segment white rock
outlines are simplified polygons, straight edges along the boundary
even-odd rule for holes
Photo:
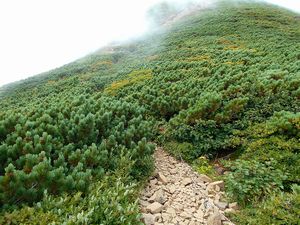
[[[143,200],[139,200],[139,204],[142,206],[146,207],[146,206],[150,204],[148,202]]]
[[[222,222],[220,213],[216,212],[210,216],[207,221],[207,225],[222,225]]]
[[[156,213],[158,214],[154,214],[156,222],[162,222],[162,214],[160,213]]]
[[[162,219],[164,223],[167,222],[171,221],[172,217],[168,214],[166,213],[162,213]]]
[[[163,184],[167,184],[168,183],[168,179],[160,172],[158,174],[158,178]]]
[[[175,173],[176,175],[178,171],[175,167],[174,169],[170,169],[170,174],[174,175]]]
[[[231,214],[229,213],[235,213],[236,211],[232,208],[227,208],[227,210],[226,208],[224,212],[227,213]]]
[[[227,208],[228,204],[225,202],[215,202],[215,204],[219,209],[224,210]]]
[[[188,214],[192,214],[197,211],[196,210],[196,209],[192,207],[184,209]]]
[[[196,225],[199,224],[195,221],[192,221],[188,224],[191,225]]]
[[[200,180],[206,183],[211,183],[212,181],[213,180],[209,177],[203,174],[200,174],[199,177]]]
[[[193,216],[185,211],[181,213],[180,216],[186,219],[188,219],[192,217]]]
[[[153,214],[161,212],[163,208],[163,207],[164,206],[157,202],[155,202],[147,206],[147,208],[146,208],[148,212],[151,212]]]
[[[220,193],[217,193],[214,198],[215,200],[215,202],[219,202],[221,197],[219,194]]]
[[[167,207],[166,213],[170,214],[173,218],[174,217],[176,216],[176,212],[174,208],[170,207],[168,209]]]
[[[238,206],[237,202],[234,202],[229,204],[229,208],[236,210],[238,210]]]
[[[194,217],[198,218],[199,219],[203,219],[204,214],[202,210],[199,209],[199,211],[198,209],[196,213],[194,213]]]
[[[155,179],[150,180],[150,185],[155,186],[157,183],[157,179],[153,178]]]
[[[154,225],[155,223],[155,216],[151,214],[142,214],[142,219],[145,224],[146,225]]]
[[[218,186],[220,189],[221,190],[223,191],[224,189],[224,181],[216,181],[211,183],[207,186],[210,187],[215,190],[215,186]]]
[[[235,225],[235,224],[229,221],[223,221],[223,225]]]
[[[189,220],[184,220],[186,221],[183,221],[182,225],[189,225]]]
[[[155,202],[155,194],[154,194],[149,198],[148,202],[151,203]]]
[[[168,190],[169,190],[169,193],[174,194],[176,190],[176,187],[174,186],[170,186]]]
[[[185,186],[186,186],[192,183],[192,179],[190,178],[185,178],[182,180],[182,184]]]
[[[150,192],[145,193],[145,197],[149,198],[150,197],[153,195],[152,191],[148,191]]]
[[[154,197],[155,195],[155,201],[160,203],[162,204],[166,202],[167,200],[166,195],[165,197],[165,192],[161,189],[159,189],[159,190],[155,192]]]

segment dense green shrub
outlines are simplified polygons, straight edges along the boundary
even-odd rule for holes
[[[130,224],[134,225],[141,224],[138,205],[135,200],[136,194],[136,188],[135,184],[125,184],[127,179],[111,176],[109,177],[105,177],[101,182],[97,182],[92,185],[91,186],[85,197],[81,192],[70,195],[65,195],[61,197],[55,197],[45,194],[42,202],[36,204],[32,207],[25,207],[20,210],[16,210],[10,213],[3,213],[0,217],[0,223],[9,225],[16,224],[44,224],[103,224],[108,225],[115,224],[117,225]]]
[[[235,132],[235,137],[230,140],[232,145],[240,146],[237,148],[243,149],[243,153],[240,157],[240,159],[247,160],[253,159],[259,162],[263,162],[273,158],[278,162],[276,167],[284,172],[287,176],[285,183],[285,188],[289,189],[289,186],[293,183],[299,183],[300,163],[300,159],[299,155],[300,149],[299,135],[300,127],[300,114],[282,111],[275,114],[265,122],[260,124],[256,124],[243,131]]]
[[[273,192],[283,189],[283,182],[286,178],[282,171],[276,168],[277,166],[277,162],[271,159],[263,163],[258,162],[254,160],[250,160],[246,161],[240,160],[235,161],[230,167],[232,171],[226,176],[226,190],[229,196],[234,199],[238,201],[242,205],[259,201],[266,197]]]
[[[50,194],[57,194],[76,190],[85,192],[90,184],[95,178],[101,179],[106,171],[113,171],[119,167],[119,160],[123,153],[128,154],[135,163],[130,172],[133,177],[137,179],[148,175],[151,168],[152,161],[150,157],[154,148],[146,142],[151,136],[151,121],[147,121],[143,115],[144,109],[135,105],[105,97],[95,98],[81,96],[68,103],[68,108],[62,104],[47,104],[37,110],[31,109],[25,114],[13,114],[15,118],[0,116],[0,122],[2,129],[2,142],[0,146],[1,157],[0,178],[0,203],[15,205],[25,202],[33,202],[41,199],[43,193],[46,188]]]
[[[192,126],[184,124],[180,124],[176,125],[171,124],[166,136],[171,140],[174,139],[180,142],[191,142],[194,146],[193,151],[190,151],[189,156],[192,160],[202,155],[206,155],[210,157],[214,156],[219,152],[226,149],[229,145],[229,141],[231,137],[231,133],[233,130],[230,125],[223,125],[221,126],[217,125],[216,121],[212,120],[199,120]]]
[[[266,200],[255,205],[255,207],[251,206],[241,210],[238,214],[234,214],[233,217],[234,221],[238,224],[245,225],[265,224],[284,225],[288,224],[295,225],[299,224],[300,202],[300,187],[293,184],[291,193],[283,192],[279,192],[272,194]]]
[[[189,162],[190,162],[195,158],[192,156],[192,152],[194,152],[194,146],[190,143],[185,142],[183,143],[172,142],[168,142],[164,144],[165,149],[168,151],[178,159],[183,159]]]

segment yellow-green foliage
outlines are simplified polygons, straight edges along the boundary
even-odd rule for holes
[[[159,55],[150,55],[152,56],[148,56],[147,59],[149,61],[154,61],[158,59],[159,57]]]
[[[109,87],[104,90],[104,92],[109,93],[107,94],[115,95],[118,90],[128,85],[129,83],[130,85],[130,80],[128,79],[123,79],[125,80],[121,80],[113,82]]]
[[[59,215],[49,211],[44,212],[43,209],[35,207],[36,208],[30,207],[25,207],[19,210],[16,210],[10,213],[5,213],[2,215],[0,215],[0,224],[12,225],[25,224],[30,224],[34,225],[41,224],[49,224],[53,223],[55,224],[54,222],[59,220]]]
[[[91,69],[92,71],[96,71],[100,69],[107,69],[111,67],[113,63],[112,61],[108,60],[103,60],[105,61],[100,61],[95,63],[91,65]]]
[[[111,83],[112,84],[103,91],[111,95],[115,95],[119,89],[121,89],[126,86],[134,84],[139,83],[152,78],[152,71],[149,69],[145,69],[141,70],[136,70],[132,72],[126,76],[126,79],[119,80]]]
[[[149,69],[145,69],[143,70],[138,70],[134,71],[129,74],[128,75],[129,78],[134,82],[142,81],[147,79],[151,79],[152,77],[152,71]]]
[[[94,75],[90,73],[85,73],[87,74],[83,74],[79,76],[79,79],[83,81],[88,81],[90,79],[92,79],[90,78]]]
[[[211,177],[215,177],[217,175],[216,172],[213,167],[210,163],[210,162],[206,157],[202,156],[193,161],[193,167],[198,173],[203,174],[209,175]]]
[[[201,61],[211,61],[211,56],[209,55],[199,55],[197,56],[193,56],[186,59],[184,61],[188,62]]]

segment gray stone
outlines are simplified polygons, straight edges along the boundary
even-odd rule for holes
[[[166,202],[167,200],[167,199],[163,190],[161,189],[159,189],[159,190],[155,192],[154,196],[155,196],[154,198],[156,202],[158,202],[162,204]]]

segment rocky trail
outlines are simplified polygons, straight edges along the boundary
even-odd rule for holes
[[[149,179],[149,183],[142,192],[139,201],[140,207],[143,217],[143,222],[147,225],[196,225],[200,224],[217,225],[233,225],[225,215],[225,212],[232,212],[237,209],[237,204],[233,203],[229,204],[222,200],[224,193],[224,181],[213,181],[208,176],[195,172],[187,163],[177,160],[158,147],[155,153],[155,175]]]

